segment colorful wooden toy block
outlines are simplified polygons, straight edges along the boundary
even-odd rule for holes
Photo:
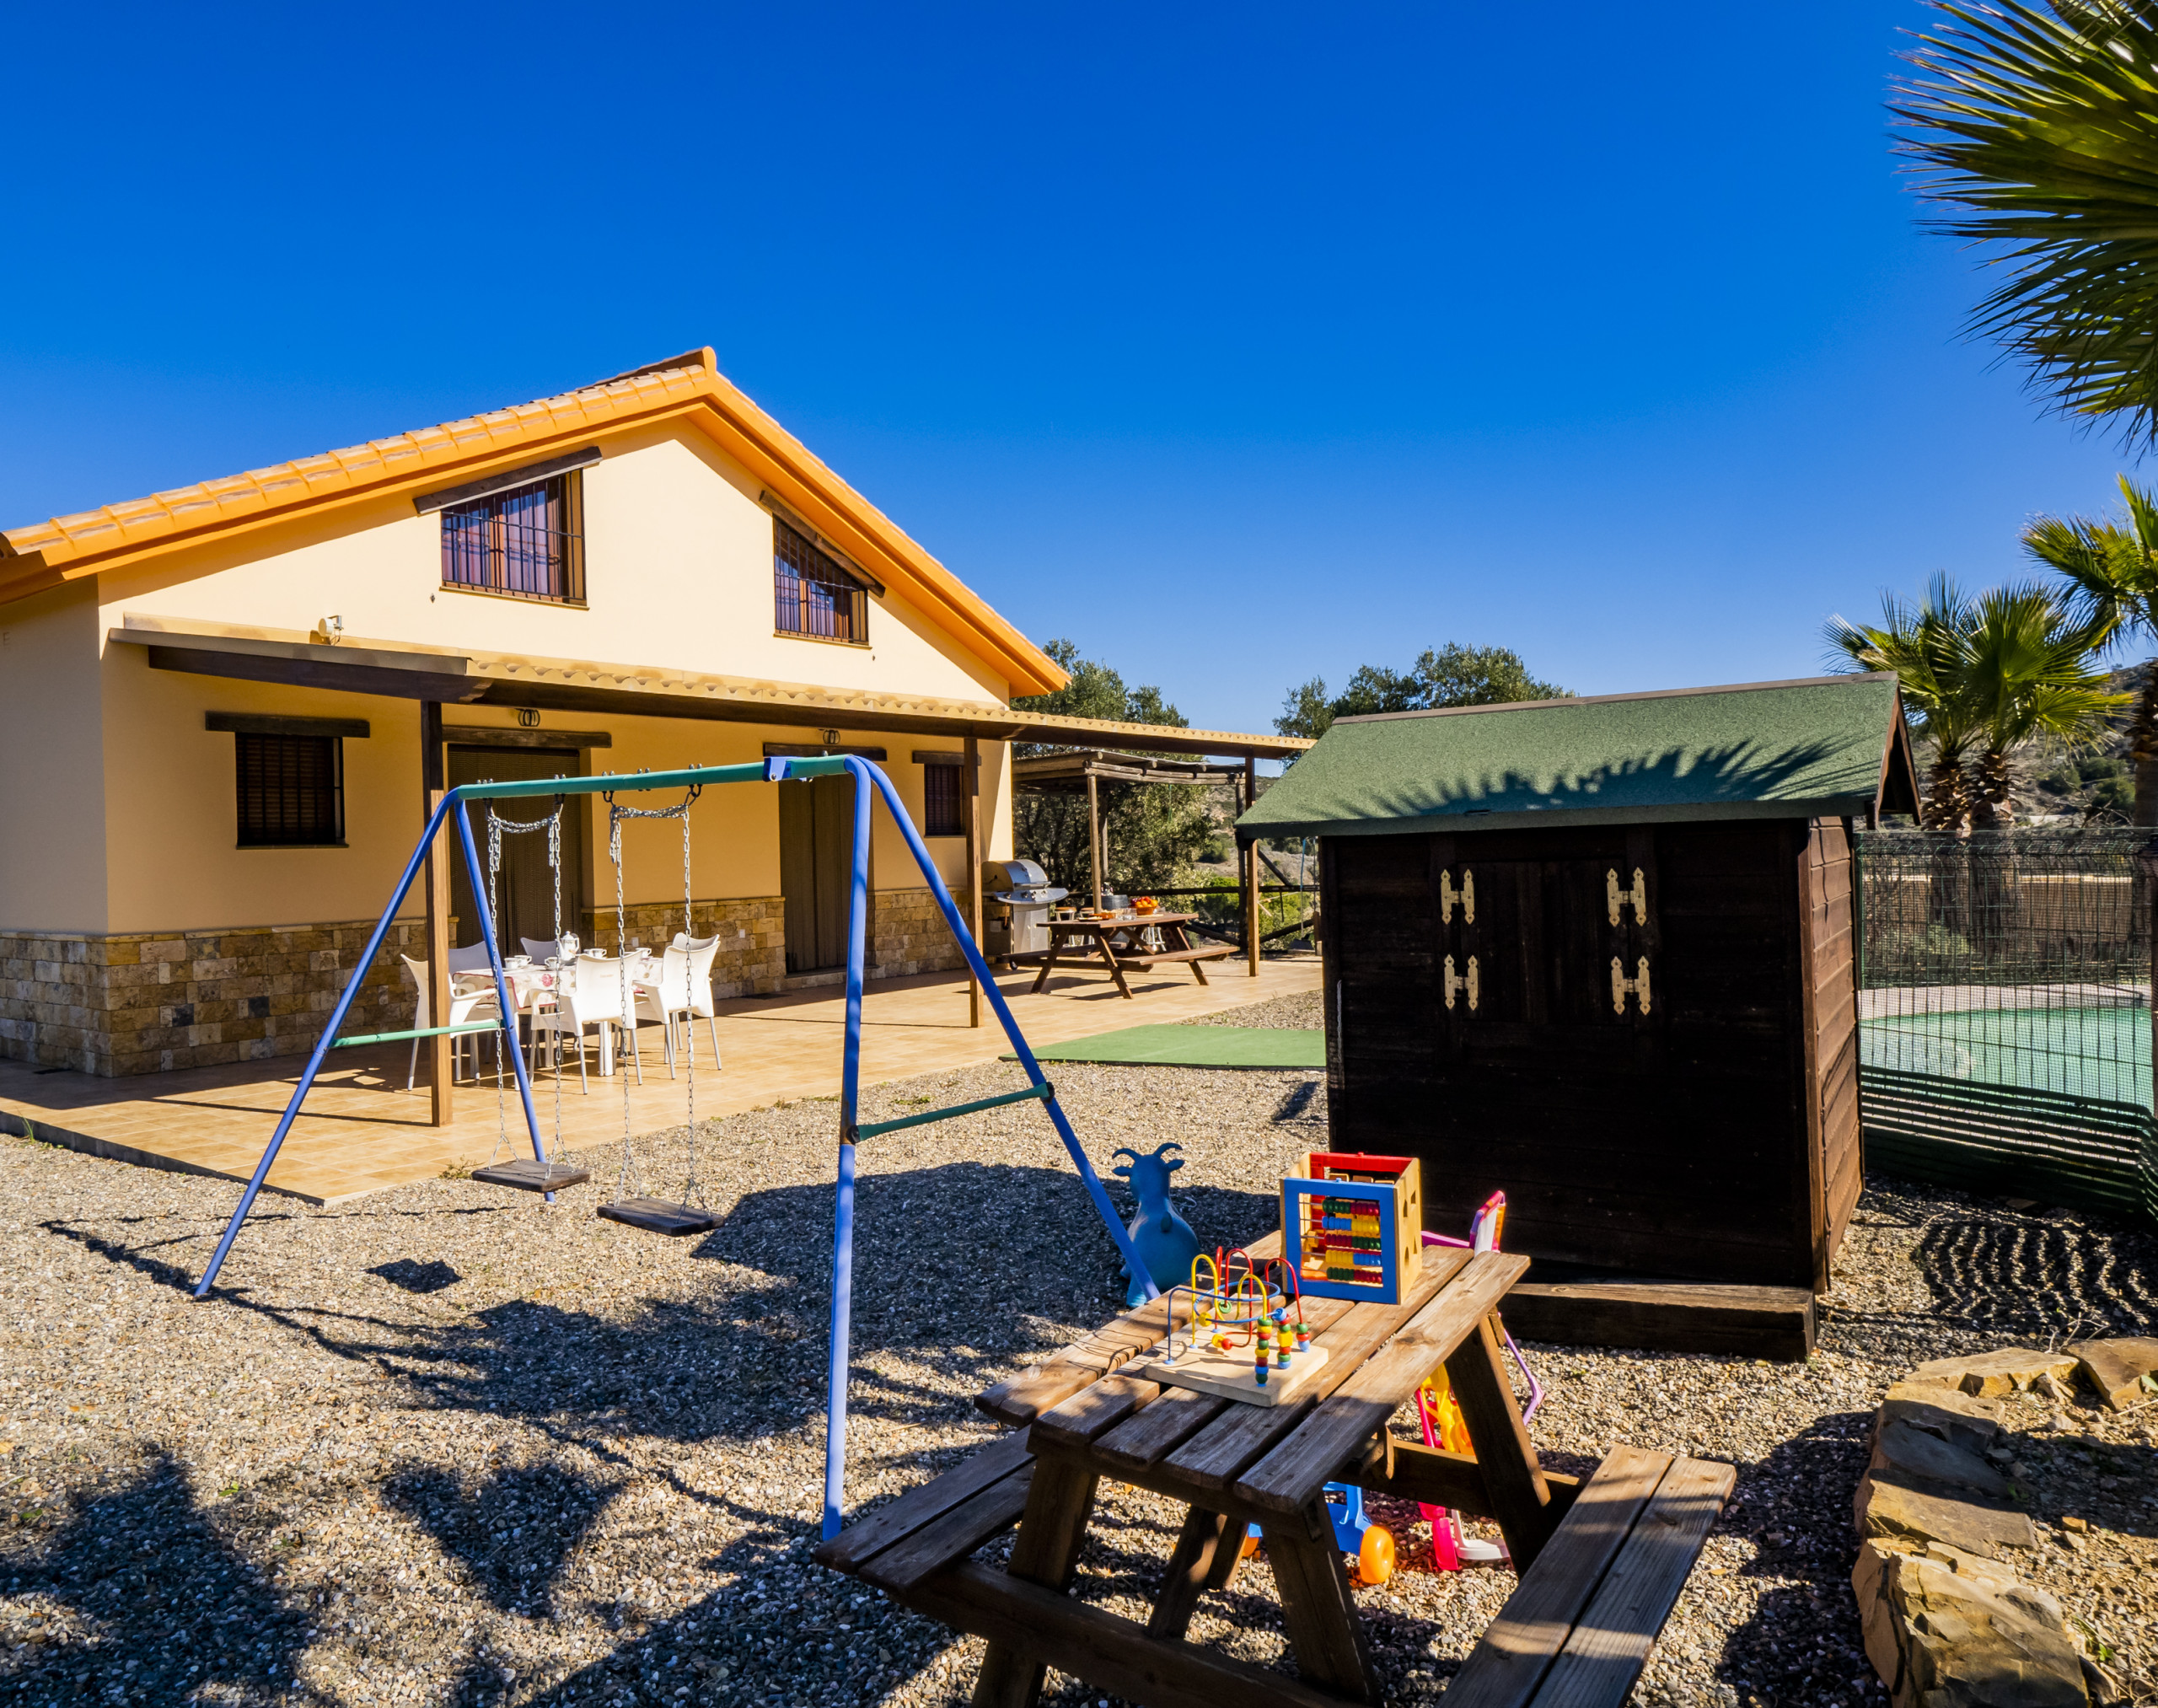
[[[1306,1155],[1302,1174],[1285,1178],[1281,1186],[1284,1250],[1296,1254],[1298,1286],[1307,1296],[1397,1304],[1421,1270],[1421,1189],[1420,1164],[1415,1158],[1349,1153],[1315,1152]]]

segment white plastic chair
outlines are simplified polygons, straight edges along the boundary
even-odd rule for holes
[[[549,1041],[550,1062],[558,1074],[560,1044],[565,1037],[576,1040],[582,1088],[588,1093],[588,1079],[584,1056],[584,1033],[588,1028],[602,1028],[600,1041],[604,1049],[607,1029],[616,1029],[621,1035],[621,1046],[635,1065],[639,1085],[642,1085],[641,1061],[637,1051],[635,1002],[626,1012],[623,1006],[622,969],[615,959],[580,954],[558,973],[556,1007],[534,1012],[531,1018],[532,1046],[535,1064],[542,1039]]]
[[[663,1025],[667,1064],[674,1077],[677,1023],[690,1026],[696,1018],[706,1018],[712,1044],[712,1060],[715,1069],[721,1063],[711,975],[719,938],[692,939],[678,932],[674,944],[663,951],[658,988],[646,986],[636,991],[636,1017]]]
[[[483,943],[449,948],[447,957],[447,964],[452,975],[472,971],[486,972],[491,970],[487,943]]]
[[[544,965],[548,959],[561,958],[560,944],[556,941],[519,938],[524,952],[536,964]]]
[[[463,995],[451,993],[446,1024],[455,1026],[470,1021],[497,1019],[501,1012],[493,990],[483,990]],[[434,1023],[430,1018],[430,963],[400,956],[417,991],[414,1030],[426,1030]],[[463,1045],[471,1046],[475,1077],[479,1073],[479,1033],[452,1034],[452,1076],[454,1079],[457,1052]],[[418,1051],[421,1040],[415,1038],[408,1068],[408,1092],[415,1088]],[[454,971],[459,950],[450,951],[450,963]],[[484,960],[485,947],[479,950]]]

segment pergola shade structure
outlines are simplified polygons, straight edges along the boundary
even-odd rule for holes
[[[1103,900],[1103,872],[1107,854],[1101,828],[1098,791],[1101,781],[1176,784],[1189,787],[1241,787],[1238,806],[1248,809],[1255,802],[1254,747],[1247,746],[1243,766],[1232,768],[1196,760],[1178,760],[1151,754],[1092,748],[1028,756],[1012,762],[1014,793],[1086,795],[1088,805],[1088,851],[1094,906],[1099,910]],[[1256,854],[1248,851],[1239,861],[1239,917],[1245,923],[1247,959],[1254,976],[1258,964]],[[1210,744],[1215,732],[1184,732],[1209,739],[1205,749],[1181,748],[1169,751],[1213,753],[1229,750]],[[1276,756],[1288,757],[1311,744],[1286,737],[1282,741],[1296,740],[1296,746]]]

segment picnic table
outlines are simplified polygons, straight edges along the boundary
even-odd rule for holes
[[[1199,983],[1207,984],[1203,962],[1232,958],[1237,952],[1232,946],[1194,947],[1184,927],[1200,917],[1196,913],[1132,912],[1045,921],[1052,942],[1050,949],[1041,954],[1015,958],[1041,960],[1041,968],[1030,991],[1039,993],[1060,963],[1070,968],[1105,965],[1125,998],[1134,996],[1125,974],[1128,969],[1148,969],[1164,964],[1187,964]],[[1151,929],[1158,932],[1162,948],[1148,947],[1142,934]],[[1076,959],[1066,958],[1075,949],[1079,952]]]
[[[1733,1483],[1731,1467],[1620,1447],[1586,1483],[1541,1469],[1506,1377],[1496,1309],[1529,1260],[1513,1254],[1435,1249],[1399,1305],[1307,1300],[1303,1313],[1329,1356],[1301,1399],[1275,1407],[1251,1405],[1125,1374],[1122,1367],[1162,1341],[1169,1305],[1156,1300],[976,1400],[1014,1431],[960,1465],[843,1528],[816,1551],[827,1566],[860,1576],[908,1606],[988,1641],[974,1701],[979,1708],[1027,1708],[1038,1699],[1048,1665],[1151,1708],[1318,1708],[1376,1700],[1376,1684],[1348,1573],[1325,1509],[1327,1485],[1341,1482],[1497,1521],[1521,1582],[1447,1690],[1453,1708],[1615,1708],[1627,1698]],[[1187,1512],[1145,1625],[1068,1596],[1103,1478],[1168,1496]],[[1260,1528],[1298,1676],[1255,1667],[1184,1640],[1200,1598],[1231,1584],[1248,1524]],[[1395,1440],[1388,1421],[1441,1366],[1459,1402],[1475,1451],[1460,1455]],[[1016,1523],[1018,1531],[1001,1569],[969,1557]],[[1250,1248],[1256,1258],[1278,1251],[1278,1236]]]

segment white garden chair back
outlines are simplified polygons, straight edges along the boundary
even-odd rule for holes
[[[460,995],[453,991],[448,1006],[448,1016],[443,1024],[452,1025],[498,1018],[500,1011],[494,991],[488,989]],[[405,956],[400,956],[416,990],[414,1030],[426,1030],[436,1023],[431,1018],[430,963]],[[473,1053],[473,1072],[478,1074],[478,1042],[480,1034],[453,1034],[453,1077],[457,1050],[469,1045]],[[415,1038],[408,1066],[408,1092],[416,1086],[417,1051],[422,1040]],[[455,972],[457,951],[450,951],[450,967]],[[483,944],[479,951],[484,959],[486,951]]]
[[[691,1025],[696,1018],[706,1018],[711,1042],[713,1069],[721,1065],[711,986],[711,968],[716,959],[718,938],[693,939],[677,932],[674,944],[663,950],[657,986],[647,984],[638,990],[637,1017],[664,1027],[665,1055],[670,1074],[674,1077],[678,1039],[677,1025]]]
[[[615,959],[585,953],[561,967],[557,977],[557,1005],[554,1010],[535,1012],[533,1021],[534,1052],[543,1037],[551,1041],[557,1075],[561,1039],[572,1039],[577,1050],[581,1086],[588,1093],[588,1078],[584,1059],[584,1033],[592,1027],[608,1029],[619,1031],[621,1052],[626,1052],[641,1084],[641,1062],[637,1052],[635,1005],[625,1013],[622,1000],[622,969]]]

